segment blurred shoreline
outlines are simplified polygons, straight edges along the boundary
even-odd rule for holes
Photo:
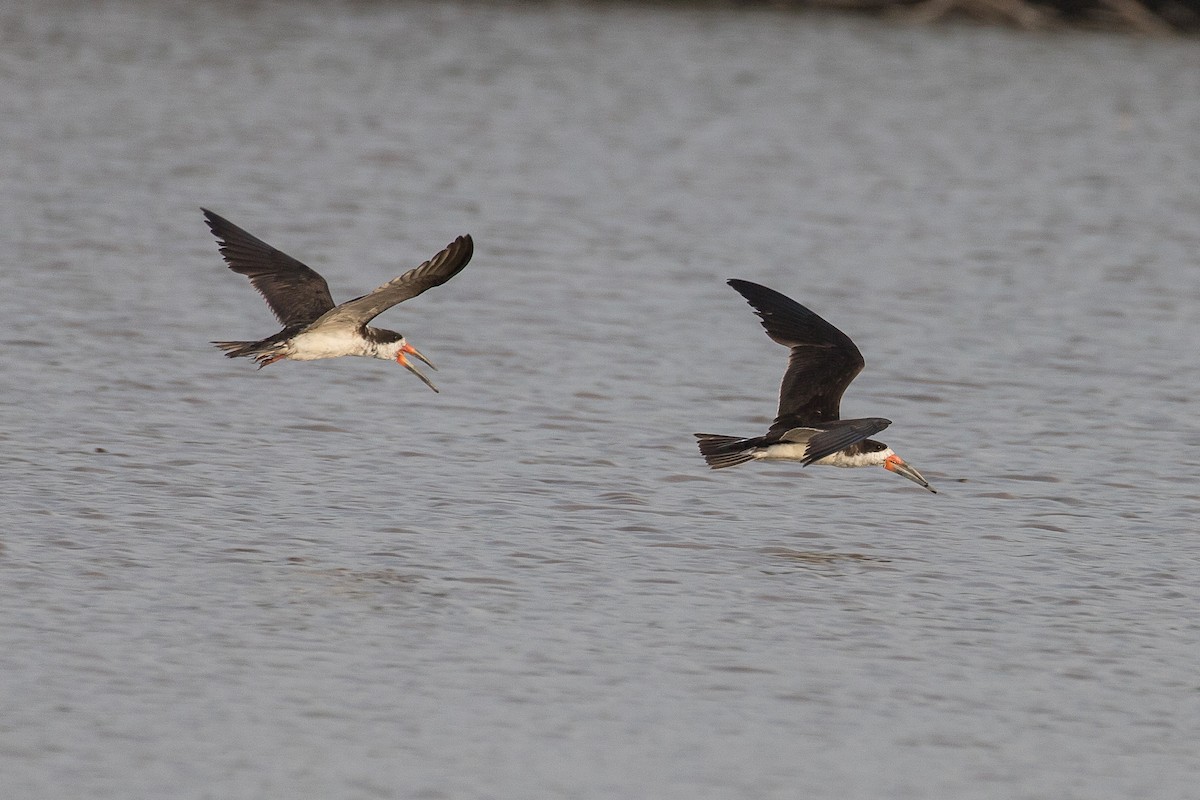
[[[966,21],[1007,26],[1025,30],[1049,31],[1058,30],[1094,30],[1152,36],[1200,35],[1200,0],[734,0],[735,5],[747,7],[757,6],[801,10],[845,12],[892,18],[904,22],[927,24],[947,20]]]

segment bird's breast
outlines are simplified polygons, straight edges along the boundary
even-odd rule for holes
[[[350,355],[368,355],[369,345],[355,330],[343,328],[325,329],[319,328],[315,330],[302,332],[293,338],[291,358],[297,360],[315,360]]]

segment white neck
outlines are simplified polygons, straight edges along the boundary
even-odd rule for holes
[[[401,339],[400,341],[373,345],[367,355],[380,359],[395,361],[405,343],[405,340]]]

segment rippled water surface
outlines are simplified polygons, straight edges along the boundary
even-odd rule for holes
[[[150,3],[17,3],[0,12],[0,215],[5,239],[0,560],[0,765],[7,798],[1187,798],[1200,782],[1200,575],[1196,339],[1200,313],[1200,51],[1194,43],[898,24],[687,6],[429,3]],[[451,282],[382,316],[441,366],[436,395],[394,364],[357,359],[269,366],[226,360],[208,341],[272,334],[274,320],[244,279],[225,270],[198,210],[204,204],[324,273],[339,301],[379,285],[468,231],[478,243],[473,263]],[[940,488],[936,496],[885,472],[757,464],[710,473],[694,450],[692,431],[755,435],[769,423],[786,358],[725,278],[761,281],[803,301],[852,335],[868,360],[843,411],[896,421],[881,437]]]

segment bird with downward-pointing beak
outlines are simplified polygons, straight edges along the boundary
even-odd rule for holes
[[[886,444],[867,438],[892,424],[885,418],[840,419],[840,401],[845,390],[864,367],[864,358],[849,337],[806,307],[769,288],[744,280],[732,279],[727,282],[747,300],[760,317],[769,338],[791,349],[789,364],[782,381],[778,413],[766,435],[748,438],[696,433],[701,454],[712,469],[722,469],[755,460],[779,460],[842,467],[881,466],[916,483],[932,492],[937,492],[918,471],[895,454]]]
[[[371,327],[366,324],[387,309],[451,279],[469,263],[474,249],[471,237],[462,235],[431,259],[384,284],[370,293],[335,306],[326,281],[315,271],[207,209],[201,209],[212,232],[218,240],[220,252],[232,271],[247,276],[284,327],[280,332],[259,341],[223,341],[213,342],[230,357],[251,357],[262,367],[284,359],[303,361],[348,356],[369,357],[395,361],[413,373],[434,391],[438,391],[430,379],[408,360],[409,355],[436,369],[402,334],[390,330]]]

